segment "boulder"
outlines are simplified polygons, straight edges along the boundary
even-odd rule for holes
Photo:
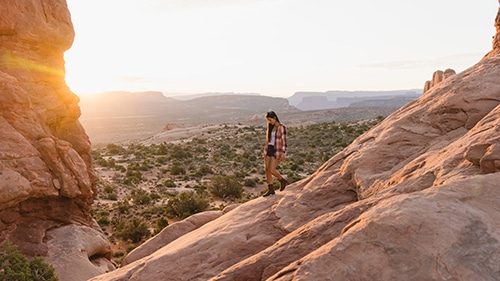
[[[96,190],[96,176],[93,170],[89,139],[78,120],[80,116],[79,99],[68,87],[65,82],[64,53],[73,44],[74,32],[66,2],[62,0],[45,1],[41,0],[28,0],[20,2],[15,0],[0,0],[0,128],[2,135],[0,142],[0,241],[11,240],[28,257],[38,255],[47,258],[55,268],[60,280],[85,280],[115,267],[110,261],[111,249],[92,218],[90,212]],[[93,254],[74,254],[83,249]],[[95,256],[99,256],[99,263],[93,261]],[[65,256],[66,251],[73,253]]]

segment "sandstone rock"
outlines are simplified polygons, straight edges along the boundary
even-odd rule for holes
[[[110,263],[111,255],[111,247],[104,234],[89,227],[72,224],[52,229],[46,232],[46,236],[48,251],[44,261],[57,265],[56,270],[57,275],[62,277],[66,280],[86,280],[97,275],[105,273],[114,270],[115,266]]]
[[[439,84],[444,80],[456,74],[456,72],[452,69],[446,69],[444,72],[440,70],[434,72],[431,81],[426,81],[424,85],[423,93],[427,92],[432,88]]]
[[[172,224],[166,227],[159,233],[142,244],[129,253],[122,261],[121,265],[124,266],[132,262],[152,254],[159,249],[167,245],[176,239],[184,235],[221,216],[224,212],[220,211],[208,211],[193,215],[181,221]]]
[[[425,82],[423,89],[423,93],[426,93],[431,87],[431,81],[429,80]]]
[[[500,10],[496,17],[494,27],[495,25],[496,31],[496,33],[494,37],[493,38],[493,47],[492,51],[489,52],[486,57],[494,56],[500,53]]]
[[[450,77],[451,76],[456,74],[455,70],[451,69],[446,69],[443,74],[443,78],[446,79]]]
[[[388,200],[382,200],[343,228],[340,233],[314,251],[291,263],[272,276],[243,280],[323,280],[497,280],[500,266],[497,262],[500,257],[500,234],[497,230],[500,225],[495,218],[500,209],[496,202],[500,199],[496,184],[500,179],[500,173],[487,176],[478,176],[410,194],[397,195]],[[236,280],[228,278],[215,278],[211,280]],[[356,205],[364,205],[362,200]]]
[[[96,176],[93,171],[89,139],[78,120],[80,113],[77,96],[69,90],[65,82],[64,53],[73,43],[74,33],[70,15],[65,0],[46,1],[40,0],[28,0],[20,2],[15,0],[0,0],[0,130],[2,134],[0,141],[0,241],[8,239],[17,244],[22,252],[30,256],[38,255],[47,256],[58,246],[58,240],[52,242],[47,235],[51,231],[57,232],[58,229],[78,225],[82,235],[85,231],[98,232],[90,214],[90,209],[95,191]],[[67,264],[58,263],[59,259],[52,260],[61,280],[76,280],[72,276],[80,276],[79,270],[93,272],[80,275],[88,278],[106,271],[99,270],[100,265],[95,265],[96,270],[89,271],[90,266],[68,270],[63,269]],[[111,255],[109,250],[101,251],[105,260]],[[70,256],[66,261],[78,263],[76,256]],[[86,238],[88,242],[97,237],[95,234]],[[107,264],[112,265],[108,259]]]
[[[491,53],[476,65],[458,74],[448,71],[436,74],[433,86],[419,99],[408,104],[389,116],[380,124],[356,139],[352,144],[329,160],[310,177],[290,185],[285,191],[268,198],[259,198],[246,203],[226,214],[170,242],[150,255],[135,261],[115,271],[96,277],[90,280],[152,280],[166,278],[170,280],[480,280],[498,280],[500,270],[500,212],[498,184],[500,177],[498,172],[500,103],[500,57]]]

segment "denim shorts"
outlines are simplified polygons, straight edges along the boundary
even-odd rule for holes
[[[275,150],[274,146],[270,145],[268,145],[267,150],[266,156],[275,157]]]

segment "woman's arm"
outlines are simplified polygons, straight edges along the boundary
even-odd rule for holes
[[[287,149],[287,131],[286,126],[282,125],[282,152],[285,153],[286,153]]]

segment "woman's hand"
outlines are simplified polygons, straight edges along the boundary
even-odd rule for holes
[[[286,154],[284,153],[282,153],[279,155],[279,159],[277,160],[281,161],[285,160],[286,156]]]

